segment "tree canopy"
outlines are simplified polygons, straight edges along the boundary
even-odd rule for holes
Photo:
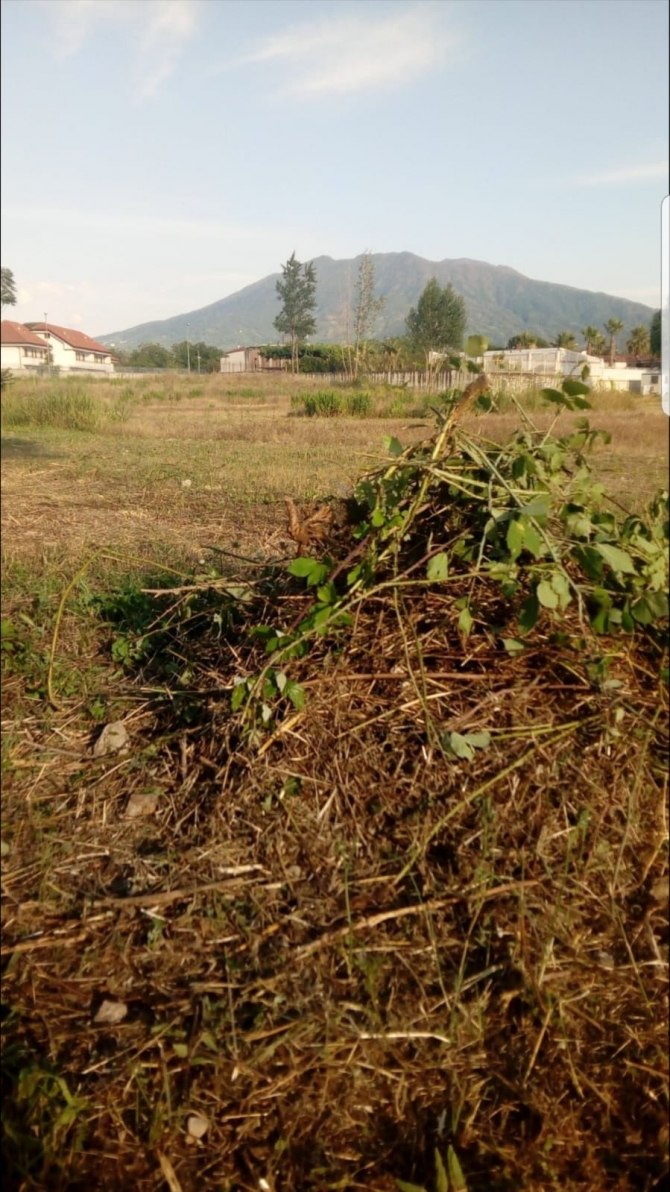
[[[652,317],[649,332],[650,352],[655,357],[660,359],[661,353],[661,311],[657,310]]]
[[[510,350],[540,348],[546,348],[550,346],[547,340],[531,332],[523,332],[512,337],[508,340],[507,349]]]
[[[1,267],[1,295],[0,306],[11,306],[17,304],[16,285],[13,273],[11,269],[5,267]]]
[[[282,309],[275,319],[273,324],[276,330],[289,338],[292,349],[292,371],[299,371],[298,345],[317,330],[314,314],[316,307],[316,275],[313,263],[303,264],[297,260],[294,251],[290,258],[282,267],[282,277],[276,284],[277,294],[282,303]]]
[[[628,353],[634,356],[644,356],[648,354],[650,349],[650,337],[648,328],[642,325],[631,328],[631,330],[626,344]]]
[[[406,319],[406,324],[410,341],[415,348],[424,352],[427,358],[432,351],[457,351],[462,348],[467,318],[467,314],[464,299],[454,291],[451,282],[442,288],[436,279],[432,278],[425,287],[418,301],[416,308],[412,307]]]

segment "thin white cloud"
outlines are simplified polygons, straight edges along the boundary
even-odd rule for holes
[[[134,68],[137,99],[153,98],[163,82],[173,73],[186,42],[197,28],[199,0],[60,0],[53,7],[56,29],[56,55],[63,59],[77,54],[91,35],[101,27],[113,24],[127,26],[135,57]]]
[[[152,13],[144,32],[139,49],[138,70],[141,80],[139,91],[139,98],[149,98],[155,95],[160,86],[174,70],[185,43],[194,31],[197,23],[196,6],[191,0],[142,0],[142,13],[151,8]]]
[[[187,239],[202,239],[221,237],[247,238],[253,240],[262,230],[211,220],[198,220],[176,219],[149,215],[137,216],[120,213],[107,213],[103,211],[7,204],[1,207],[2,219],[45,227],[73,229],[86,228],[92,231],[151,232],[155,236],[181,237]]]
[[[593,187],[619,185],[652,180],[663,180],[667,182],[669,171],[668,161],[658,161],[653,163],[642,165],[627,166],[616,169],[575,178],[572,182],[572,186]]]
[[[456,38],[445,29],[441,5],[411,8],[390,16],[362,15],[337,17],[302,23],[270,38],[243,60],[248,63],[280,61],[290,68],[291,79],[280,91],[285,95],[343,94],[399,86],[445,63],[445,54],[455,46]]]

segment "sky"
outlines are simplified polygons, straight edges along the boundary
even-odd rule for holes
[[[199,308],[275,272],[294,250],[299,259],[352,257],[362,252],[412,252],[432,260],[470,258],[515,268],[525,275],[660,305],[660,203],[668,189],[668,4],[663,0],[193,0],[2,0],[2,265],[13,270],[20,302],[2,315],[23,321],[44,319],[98,336]]]

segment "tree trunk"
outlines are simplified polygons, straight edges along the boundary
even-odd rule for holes
[[[613,367],[615,362],[615,337],[613,334],[610,336],[610,340],[609,361],[610,367]]]

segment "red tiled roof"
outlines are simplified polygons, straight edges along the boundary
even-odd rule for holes
[[[39,346],[47,350],[47,345],[44,340],[34,333],[26,326],[17,322],[7,320],[3,320],[1,324],[1,343],[7,345],[18,345]]]
[[[29,323],[28,325],[32,330],[40,332],[48,331],[76,350],[101,353],[110,356],[110,349],[100,344],[81,332],[65,328],[49,323]]]

